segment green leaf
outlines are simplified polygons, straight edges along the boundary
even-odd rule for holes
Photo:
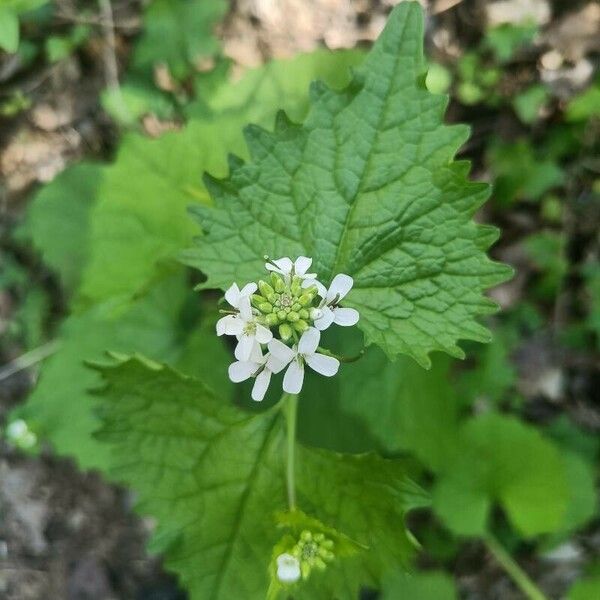
[[[523,123],[530,124],[536,121],[540,115],[540,110],[551,96],[545,86],[541,85],[533,85],[514,97],[512,102],[516,113]]]
[[[29,238],[40,252],[45,263],[59,274],[62,284],[70,293],[77,288],[83,268],[88,260],[89,252],[88,240],[90,224],[90,214],[96,201],[96,191],[102,179],[103,168],[100,164],[81,163],[66,170],[39,191],[29,205],[26,219],[18,235]]]
[[[90,264],[86,271],[82,287],[82,296],[97,302],[116,296],[128,298],[144,292],[154,281],[170,270],[178,267],[174,259],[179,250],[190,244],[196,228],[187,216],[187,207],[193,203],[210,204],[211,200],[202,180],[202,172],[207,171],[216,176],[224,176],[227,171],[227,154],[232,153],[247,156],[241,128],[252,118],[264,126],[271,126],[279,103],[295,111],[303,112],[307,105],[306,88],[317,73],[326,75],[329,82],[348,81],[347,65],[355,61],[358,53],[333,53],[322,63],[318,60],[323,54],[319,52],[280,63],[276,62],[249,72],[239,83],[222,86],[216,93],[213,109],[218,112],[208,120],[194,120],[181,131],[169,133],[154,141],[136,134],[125,137],[115,163],[106,170],[106,177],[99,191],[98,205],[93,214]],[[242,102],[235,106],[235,98]]]
[[[456,600],[457,596],[454,584],[452,580],[447,574],[440,572],[422,572],[412,574],[400,573],[389,576],[384,582],[381,600]]]
[[[532,43],[538,31],[538,25],[534,22],[527,22],[521,24],[505,23],[491,28],[487,31],[483,42],[483,46],[489,48],[494,54],[497,60],[501,62],[505,62],[509,60],[524,46]]]
[[[268,569],[274,547],[284,534],[277,527],[275,514],[286,509],[284,461],[285,449],[284,424],[279,405],[255,416],[229,405],[198,381],[184,377],[166,367],[134,357],[113,366],[97,366],[107,383],[101,390],[104,425],[99,437],[111,445],[114,459],[113,475],[136,490],[139,499],[138,510],[157,519],[157,534],[167,567],[177,572],[192,599],[264,599],[269,583]],[[298,446],[296,475],[298,506],[307,514],[368,548],[352,556],[334,561],[320,577],[311,578],[294,593],[294,598],[328,599],[333,597],[356,598],[360,584],[377,585],[384,571],[404,565],[412,552],[404,526],[405,489],[412,491],[401,462],[384,460],[374,455],[349,456]]]
[[[19,21],[16,13],[9,7],[0,6],[0,47],[9,53],[16,53],[19,43]]]
[[[570,122],[579,122],[586,121],[591,118],[600,114],[600,82],[597,82],[587,89],[570,100],[566,108],[566,120]]]
[[[73,315],[64,322],[58,337],[60,345],[58,351],[44,362],[38,383],[25,403],[12,411],[11,419],[23,418],[38,436],[49,441],[57,454],[75,457],[81,468],[108,468],[109,458],[105,446],[100,444],[91,436],[99,424],[93,409],[95,402],[89,391],[99,383],[98,375],[84,366],[84,360],[101,360],[107,350],[126,353],[142,351],[158,360],[175,361],[178,354],[180,333],[175,324],[187,293],[183,278],[170,279],[143,299],[131,305],[126,312],[120,313],[113,302],[100,304],[80,315]]]
[[[248,127],[245,135],[253,161],[245,166],[234,160],[228,180],[209,182],[216,207],[194,207],[204,233],[184,259],[209,277],[204,287],[226,288],[234,281],[253,281],[261,271],[263,256],[312,255],[315,270],[326,283],[339,271],[354,276],[355,285],[346,303],[361,312],[360,324],[368,343],[378,343],[391,358],[405,352],[425,366],[431,365],[427,354],[436,349],[461,357],[458,339],[490,340],[488,331],[474,320],[478,315],[495,311],[494,303],[481,295],[483,290],[507,278],[511,270],[486,258],[485,251],[497,236],[493,229],[475,225],[470,218],[488,195],[487,185],[467,181],[468,164],[451,160],[468,135],[464,126],[445,127],[442,122],[447,99],[424,90],[425,63],[422,54],[423,18],[418,4],[406,2],[395,8],[382,35],[348,87],[338,94],[319,83],[312,88],[312,106],[304,125],[297,127],[280,114],[274,135],[256,127]]]
[[[453,454],[449,456],[434,490],[434,509],[450,529],[461,535],[484,535],[487,529],[487,523],[493,502],[498,502],[506,512],[510,521],[522,535],[528,537],[559,530],[563,526],[569,500],[569,484],[564,459],[554,445],[542,437],[537,430],[514,419],[496,414],[488,414],[467,422],[462,428],[460,441]]]
[[[162,63],[166,64],[175,79],[182,79],[201,66],[202,60],[215,54],[219,48],[219,43],[213,32],[216,25],[226,13],[229,4],[224,0],[153,0],[145,10],[143,34],[136,44],[130,69],[151,73],[155,65]]]
[[[426,372],[410,358],[401,356],[396,362],[390,363],[381,349],[373,346],[369,348],[361,359],[351,364],[343,366],[335,378],[307,377],[299,410],[298,420],[299,436],[306,443],[340,451],[358,452],[376,449],[387,453],[410,452],[429,468],[437,469],[450,449],[456,445],[456,434],[459,425],[455,389],[448,375],[451,359],[443,355],[435,356],[432,369]],[[325,346],[348,356],[356,355],[362,347],[362,335],[354,328],[336,328],[324,333]]]

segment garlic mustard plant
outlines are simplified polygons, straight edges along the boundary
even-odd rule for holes
[[[231,364],[228,371],[230,379],[235,383],[254,378],[252,398],[258,402],[263,399],[269,386],[272,374],[277,374],[287,367],[283,381],[283,391],[290,394],[298,394],[303,387],[305,364],[318,373],[328,377],[334,376],[338,371],[341,361],[329,351],[319,347],[321,332],[333,324],[348,326],[356,324],[359,319],[358,311],[352,308],[343,308],[339,304],[352,288],[353,280],[348,274],[336,274],[328,288],[316,279],[317,274],[308,272],[312,264],[312,258],[300,256],[293,261],[288,257],[272,260],[266,257],[265,269],[270,272],[269,281],[261,280],[247,284],[240,289],[234,282],[225,293],[225,299],[231,307],[216,325],[217,335],[235,336],[238,341],[234,354],[237,361]]]

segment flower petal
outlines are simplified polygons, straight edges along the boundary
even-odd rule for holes
[[[334,321],[335,315],[332,309],[327,306],[325,306],[320,309],[322,314],[323,315],[314,321],[314,327],[321,331],[327,329]]]
[[[298,353],[304,355],[308,355],[313,354],[316,350],[319,344],[320,338],[320,331],[313,327],[311,327],[303,333],[298,345]]]
[[[305,359],[308,365],[315,371],[325,376],[330,377],[336,374],[338,371],[340,364],[339,360],[333,357],[328,356],[318,353],[307,355],[306,354]]]
[[[240,297],[238,303],[238,307],[242,319],[247,322],[251,320],[253,315],[252,314],[252,310],[249,297],[245,296],[246,297]]]
[[[334,322],[341,326],[352,326],[356,324],[359,319],[359,315],[358,311],[352,308],[334,308],[333,311],[335,318]]]
[[[254,340],[250,356],[248,359],[243,358],[243,353],[246,348],[238,343],[235,349],[234,353],[236,360],[248,360],[257,364],[258,365],[263,364],[266,362],[263,356],[261,347],[259,343],[254,338]],[[240,340],[242,336],[238,336],[238,341]]]
[[[307,271],[310,267],[312,263],[312,258],[304,256],[299,256],[294,263],[295,274],[302,276],[304,276]]]
[[[283,390],[288,393],[293,394],[298,394],[302,388],[304,377],[304,364],[298,360],[293,360],[286,371],[283,381]]]
[[[279,340],[274,337],[268,344],[268,348],[271,355],[286,365],[296,356],[296,352],[292,349]],[[278,372],[273,369],[275,373]]]
[[[240,297],[240,292],[239,288],[235,282],[225,291],[225,298],[228,303],[234,308],[238,308],[238,305]]]
[[[217,323],[217,335],[239,335],[243,332],[244,322],[236,315],[227,315],[221,318]]]
[[[353,286],[353,278],[345,274],[341,273],[336,275],[332,281],[327,294],[327,301],[330,302],[334,300],[337,295],[339,300],[346,296]]]
[[[246,380],[252,376],[260,366],[251,362],[242,361],[238,361],[231,364],[228,369],[228,374],[231,381],[238,383]]]
[[[303,282],[303,287],[309,287],[312,285],[316,286],[318,295],[322,298],[326,298],[327,294],[327,290],[326,286],[319,281],[315,279],[307,280],[306,278]]]
[[[269,262],[265,264],[265,268],[270,271],[273,271],[281,273],[288,276],[291,271],[293,264],[290,258],[286,257],[281,258],[273,261],[274,265]]]
[[[249,360],[253,350],[255,341],[254,336],[250,336],[244,334],[239,337],[239,341],[235,351],[235,355],[238,360],[245,361]]]
[[[257,376],[252,390],[251,396],[253,400],[258,401],[262,401],[265,395],[269,385],[271,377],[271,372],[268,368],[264,368]]]
[[[271,330],[262,325],[257,323],[256,326],[256,331],[255,336],[258,343],[264,344],[268,343],[273,337]]]
[[[271,354],[266,355],[266,368],[270,370],[272,373],[276,374],[282,371],[290,362],[285,362]]]
[[[256,283],[252,282],[250,282],[243,287],[240,292],[240,296],[249,296],[257,291],[258,287]]]

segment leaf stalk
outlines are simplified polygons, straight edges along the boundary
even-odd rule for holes
[[[295,457],[296,435],[297,411],[297,395],[293,394],[284,393],[282,397],[282,408],[285,416],[286,424],[286,482],[289,510],[292,511],[296,509],[295,471]]]

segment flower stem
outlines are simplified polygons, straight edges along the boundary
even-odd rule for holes
[[[286,421],[286,432],[287,436],[286,455],[286,479],[288,502],[290,511],[295,510],[296,506],[295,475],[295,454],[296,438],[297,404],[297,395],[285,393],[282,398],[282,405]]]
[[[486,544],[488,549],[504,569],[518,587],[529,600],[548,600],[544,594],[530,578],[527,574],[514,560],[511,556],[494,536],[488,534],[485,539]]]

